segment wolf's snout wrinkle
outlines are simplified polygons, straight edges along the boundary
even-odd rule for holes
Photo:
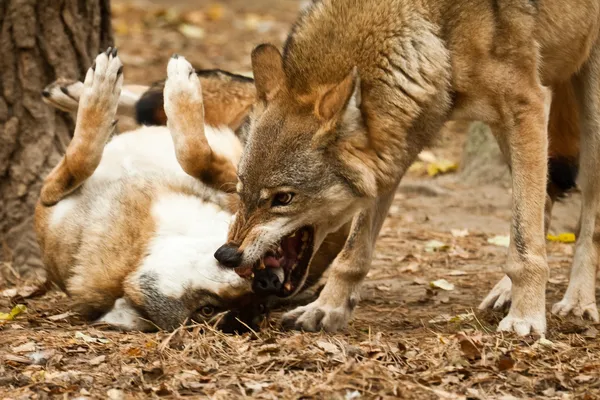
[[[224,244],[215,252],[214,257],[223,265],[230,268],[236,268],[241,264],[243,255],[239,250],[237,246],[230,244]]]

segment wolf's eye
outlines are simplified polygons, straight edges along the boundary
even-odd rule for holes
[[[199,311],[205,317],[211,317],[215,313],[215,309],[214,307],[209,305],[204,305],[206,306],[201,307]]]
[[[294,196],[294,194],[290,192],[279,192],[274,195],[272,202],[272,207],[283,206],[290,204]]]

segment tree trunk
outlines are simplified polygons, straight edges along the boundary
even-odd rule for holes
[[[506,187],[510,187],[511,183],[510,171],[503,155],[490,129],[484,124],[480,122],[475,122],[470,125],[467,138],[463,152],[460,175],[463,182],[474,185],[478,185],[492,183],[499,183]]]
[[[39,251],[33,230],[33,212],[43,180],[51,168],[57,164],[71,138],[75,122],[67,114],[55,111],[41,101],[41,92],[45,86],[60,77],[81,79],[97,53],[113,43],[110,16],[110,0],[0,0],[0,247],[0,260],[11,262],[14,269],[25,275],[38,274],[40,265]]]

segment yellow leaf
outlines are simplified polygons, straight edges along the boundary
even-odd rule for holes
[[[15,317],[28,309],[27,308],[26,306],[22,304],[18,304],[8,313],[0,313],[0,321],[9,321],[14,320]]]
[[[456,171],[458,168],[458,164],[454,162],[447,160],[440,160],[433,163],[428,164],[427,169],[428,175],[432,177],[437,176],[435,175],[443,174]]]
[[[222,19],[222,18],[224,14],[224,8],[219,4],[215,3],[210,6],[206,12],[206,16],[207,16],[209,20],[216,21]]]
[[[576,237],[574,233],[562,233],[558,235],[554,235],[548,234],[547,237],[548,240],[553,242],[566,243],[573,243],[576,241]]]
[[[419,173],[423,171],[425,169],[425,165],[424,163],[420,161],[416,161],[409,167],[408,171],[411,172]]]
[[[116,19],[113,23],[113,29],[117,34],[122,35],[127,35],[129,32],[129,24],[124,20],[120,19]]]

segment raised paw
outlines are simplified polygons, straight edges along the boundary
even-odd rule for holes
[[[42,92],[42,98],[45,103],[53,107],[66,112],[76,112],[78,108],[79,102],[84,86],[83,82],[63,78],[59,78],[45,88]]]
[[[123,66],[118,56],[116,48],[110,48],[97,56],[92,67],[88,70],[83,85],[83,89],[79,103],[78,118],[94,118],[94,122],[99,120],[108,121],[112,124],[117,108],[123,82]]]
[[[352,311],[350,307],[334,307],[320,304],[319,300],[305,306],[299,307],[283,315],[282,320],[282,327],[285,329],[292,329],[301,330],[309,332],[314,332],[322,330],[329,332],[335,332],[345,327],[351,315]]]
[[[563,317],[572,314],[577,317],[587,318],[596,323],[600,323],[600,318],[597,307],[593,290],[587,295],[575,285],[575,286],[570,285],[563,299],[552,307],[552,313]]]
[[[174,124],[179,128],[183,128],[182,124],[203,124],[203,102],[201,85],[199,79],[190,63],[182,56],[174,55],[169,61],[167,69],[167,79],[164,90],[164,107],[169,123]]]
[[[481,310],[487,309],[502,310],[506,309],[510,306],[511,302],[512,283],[509,277],[506,274],[494,287],[480,304],[478,308]]]

